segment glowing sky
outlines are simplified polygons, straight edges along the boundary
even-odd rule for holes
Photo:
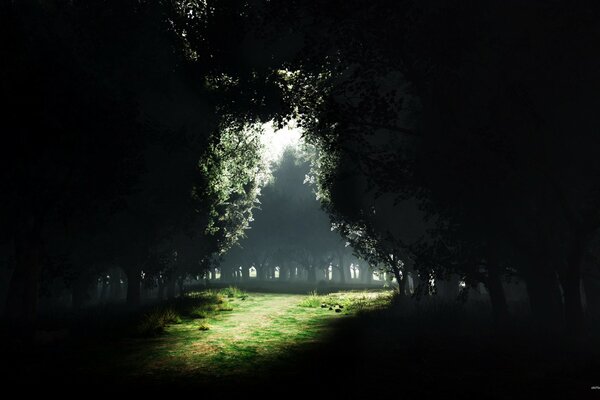
[[[301,129],[297,127],[292,123],[287,125],[282,129],[276,130],[271,122],[263,124],[264,133],[262,139],[265,146],[265,157],[268,162],[273,162],[278,160],[281,156],[286,147],[291,146],[297,147],[299,145],[301,138]]]

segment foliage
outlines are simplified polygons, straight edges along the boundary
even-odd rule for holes
[[[233,307],[230,302],[223,302],[217,306],[217,311],[233,311],[234,308]]]
[[[220,294],[228,298],[239,298],[243,299],[247,297],[248,295],[246,292],[238,288],[233,286],[228,287],[220,290],[219,293]]]
[[[230,121],[231,125],[224,124],[205,154],[199,164],[202,182],[194,187],[192,193],[194,200],[200,203],[209,199],[210,203],[208,210],[209,219],[206,228],[206,235],[217,238],[218,246],[218,254],[222,254],[243,237],[244,233],[252,219],[252,210],[257,206],[261,188],[268,181],[268,170],[261,157],[262,145],[260,138],[262,131],[258,125],[251,126],[237,125]]]
[[[206,331],[210,329],[210,326],[203,322],[198,325],[198,330],[202,331]]]
[[[171,307],[158,307],[143,315],[143,316],[137,326],[137,334],[141,336],[147,336],[162,333],[169,324],[174,324],[181,323],[181,318],[177,312]]]
[[[299,306],[303,307],[316,308],[320,306],[321,304],[321,298],[316,291],[311,291],[307,296],[303,298],[299,304]]]
[[[341,239],[331,231],[326,215],[321,209],[309,187],[302,184],[309,171],[309,165],[297,149],[288,148],[273,169],[272,181],[261,191],[260,208],[256,211],[253,222],[247,236],[225,256],[224,265],[234,268],[255,266],[259,279],[266,277],[268,270],[279,266],[282,279],[286,279],[286,268],[299,268],[308,272],[309,280],[316,281],[316,270],[327,268],[335,250],[344,245]]]
[[[326,295],[319,295],[314,291],[301,300],[299,304],[300,307],[315,308],[319,308],[343,313],[344,315],[387,308],[390,304],[393,296],[393,292],[390,291],[386,292],[346,292],[334,293]]]
[[[454,6],[446,2],[334,2],[317,6],[313,0],[301,0],[290,3],[269,3],[275,26],[289,24],[305,45],[289,60],[284,78],[289,114],[305,128],[305,136],[324,153],[317,158],[319,192],[337,223],[351,232],[367,232],[366,253],[390,254],[390,250],[426,278],[433,273],[438,279],[452,272],[485,284],[501,309],[503,296],[500,278],[515,271],[527,282],[534,315],[548,326],[561,324],[564,292],[565,315],[575,326],[581,326],[582,310],[580,287],[582,257],[600,226],[598,181],[600,165],[594,152],[596,121],[581,113],[599,103],[598,92],[582,82],[597,81],[593,68],[581,66],[597,63],[597,55],[588,51],[599,35],[590,22],[581,30],[572,28],[590,15],[586,6],[572,8],[566,15],[567,4],[559,1],[540,10],[523,3],[482,3]],[[586,120],[583,128],[574,129],[572,121]],[[527,50],[521,47],[523,37],[530,38]],[[422,220],[418,227],[410,219],[412,214]],[[564,71],[582,68],[578,75]]]

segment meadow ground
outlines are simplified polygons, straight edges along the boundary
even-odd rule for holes
[[[8,383],[20,383],[24,389],[91,389],[109,393],[132,389],[137,393],[182,392],[205,396],[216,394],[227,396],[240,393],[247,397],[255,393],[268,398],[295,395],[340,398],[362,398],[384,393],[400,398],[477,397],[496,399],[528,398],[582,398],[598,394],[590,387],[600,385],[600,345],[595,335],[572,344],[552,336],[542,337],[523,321],[499,332],[490,320],[488,303],[440,302],[434,298],[418,301],[404,299],[399,305],[390,291],[355,291],[326,294],[246,293],[234,288],[189,293],[185,298],[147,308],[142,314],[85,313],[88,319],[79,319],[70,324],[70,338],[23,348],[14,347],[4,348],[2,378]]]
[[[138,338],[121,342],[117,358],[120,371],[115,370],[115,358],[104,364],[101,360],[93,364],[90,374],[113,376],[116,372],[120,379],[135,378],[155,378],[159,380],[187,380],[196,384],[233,377],[250,378],[260,375],[267,369],[278,363],[284,363],[296,349],[322,341],[328,335],[336,320],[349,317],[360,311],[386,305],[390,297],[389,292],[350,292],[321,296],[286,294],[258,293],[227,298],[211,310],[210,304],[207,310],[182,316],[180,320],[167,326],[161,334],[151,338]]]
[[[112,324],[110,314],[76,321],[70,330],[72,337],[67,340],[52,340],[48,343],[39,343],[24,352],[10,352],[4,361],[12,359],[12,365],[5,365],[8,373],[17,379],[29,376],[58,385],[86,384],[100,387],[108,385],[157,388],[172,385],[188,387],[225,387],[233,383],[255,384],[266,376],[288,370],[301,353],[327,340],[338,321],[389,305],[391,291],[357,291],[334,293],[320,296],[315,294],[248,293],[232,288],[188,293],[185,299],[150,308],[140,315],[116,315]]]

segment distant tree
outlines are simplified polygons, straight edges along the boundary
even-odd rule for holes
[[[327,261],[332,250],[339,246],[341,239],[331,231],[327,216],[321,209],[309,186],[303,183],[309,171],[309,164],[303,160],[297,150],[289,148],[283,154],[281,160],[274,166],[272,182],[262,190],[260,198],[260,209],[256,211],[254,218],[247,233],[247,237],[240,241],[240,248],[230,255],[226,253],[225,258],[236,259],[236,264],[242,264],[246,267],[255,266],[259,278],[266,278],[268,272],[278,267],[285,272],[286,266],[297,265],[304,269],[310,282],[317,282],[317,271],[329,268]]]

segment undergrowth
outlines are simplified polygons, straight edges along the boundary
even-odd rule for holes
[[[214,316],[220,312],[233,311],[234,307],[231,302],[237,299],[245,300],[247,297],[247,293],[232,286],[227,288],[219,290],[209,290],[194,292],[190,292],[181,297],[167,301],[166,304],[162,304],[154,307],[147,311],[138,319],[138,323],[135,327],[135,334],[142,336],[150,336],[162,333],[168,325],[181,323],[183,319],[193,319],[204,320]],[[209,326],[205,322],[201,322],[198,326],[198,330],[208,330]]]
[[[388,307],[393,297],[393,292],[341,292],[323,295],[319,295],[316,291],[312,291],[298,305],[302,307],[315,308],[323,308],[334,312],[348,314]]]

